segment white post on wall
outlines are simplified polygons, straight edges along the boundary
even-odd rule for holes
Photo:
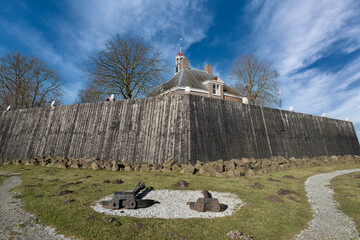
[[[50,106],[53,107],[57,105],[55,100],[51,102]]]
[[[242,99],[242,103],[245,104],[249,104],[248,100],[249,99],[245,97],[243,98]]]
[[[292,106],[290,106],[289,109],[290,112],[294,112],[294,107]]]
[[[348,116],[347,118],[346,116],[345,121],[350,122],[350,118]]]
[[[322,117],[326,117],[326,113],[322,113]]]
[[[13,109],[12,105],[11,104],[7,107],[6,111],[9,111]]]
[[[115,101],[115,95],[113,94],[111,94],[110,99],[110,101]]]
[[[189,94],[190,92],[190,88],[191,87],[187,86],[185,88],[185,94]]]

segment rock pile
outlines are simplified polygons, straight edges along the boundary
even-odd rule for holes
[[[69,168],[87,168],[97,170],[128,171],[136,171],[159,172],[169,173],[176,172],[191,174],[195,174],[207,176],[226,177],[232,177],[249,176],[266,173],[279,171],[291,168],[299,168],[315,166],[324,166],[338,164],[360,163],[360,156],[344,155],[346,156],[333,156],[329,157],[325,156],[310,158],[293,158],[288,159],[280,156],[262,159],[246,158],[238,159],[234,159],[227,161],[220,160],[206,163],[198,161],[194,164],[177,164],[174,159],[168,159],[163,164],[151,163],[135,163],[116,161],[102,161],[98,158],[81,158],[51,157],[37,157],[29,159],[5,160],[0,160],[0,164],[9,164],[33,166],[38,165],[46,167]]]

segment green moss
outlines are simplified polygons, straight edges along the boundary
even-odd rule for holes
[[[305,180],[310,176],[321,172],[327,172],[339,169],[359,168],[360,164],[317,167],[290,170],[268,174],[237,178],[220,178],[168,173],[96,171],[87,169],[67,169],[47,168],[38,166],[32,167],[17,166],[0,166],[0,170],[12,172],[21,172],[22,185],[16,188],[21,194],[25,210],[35,214],[45,224],[52,226],[65,235],[83,239],[170,239],[169,234],[176,233],[178,237],[183,237],[191,239],[229,239],[225,234],[232,230],[238,230],[247,235],[253,235],[255,239],[288,239],[302,231],[311,219],[311,210],[307,200],[304,185]],[[188,190],[204,190],[234,193],[247,204],[232,216],[209,219],[142,219],[127,217],[113,217],[117,220],[113,222],[104,222],[104,214],[97,213],[90,206],[105,195],[111,194],[115,191],[131,189],[140,181],[144,181],[146,185],[155,189],[173,189],[172,185],[181,179],[185,180],[190,183]],[[285,203],[270,202],[264,199],[271,195],[275,195],[281,198]],[[299,195],[276,195],[281,188],[294,191]],[[119,178],[125,182],[121,185],[108,183],[104,183],[104,179],[112,181]],[[61,196],[58,193],[65,189],[74,191],[74,193]],[[261,189],[251,188],[255,181],[263,185]],[[66,204],[60,204],[71,198],[76,201]],[[283,178],[284,175],[293,175],[296,179]],[[270,177],[281,181],[277,182],[267,181]],[[63,186],[68,183],[80,181],[82,183]],[[95,183],[97,187],[88,187]],[[94,189],[102,190],[94,193]],[[143,227],[138,227],[139,222]],[[93,177],[83,178],[90,175]]]

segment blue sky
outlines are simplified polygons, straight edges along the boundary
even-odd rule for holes
[[[317,115],[324,113],[329,117],[343,120],[348,117],[354,124],[358,136],[360,136],[360,0],[320,0],[266,1],[262,0],[242,1],[219,1],[183,0],[179,1],[113,0],[78,0],[46,1],[0,0],[0,57],[9,52],[20,51],[24,54],[31,54],[42,59],[58,71],[64,82],[65,95],[62,100],[66,104],[72,104],[76,99],[78,90],[86,86],[86,80],[83,73],[83,65],[90,53],[101,50],[107,40],[118,34],[131,32],[142,36],[162,52],[167,64],[172,68],[179,48],[179,38],[183,38],[182,45],[183,53],[190,61],[190,67],[202,69],[205,63],[213,64],[213,72],[230,84],[229,73],[232,61],[238,56],[248,53],[252,53],[263,59],[271,61],[281,74],[280,83],[283,99],[283,110],[294,105],[295,111]]]

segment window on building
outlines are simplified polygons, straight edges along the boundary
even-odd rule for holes
[[[216,95],[220,95],[220,85],[216,84],[213,84],[213,94]]]

